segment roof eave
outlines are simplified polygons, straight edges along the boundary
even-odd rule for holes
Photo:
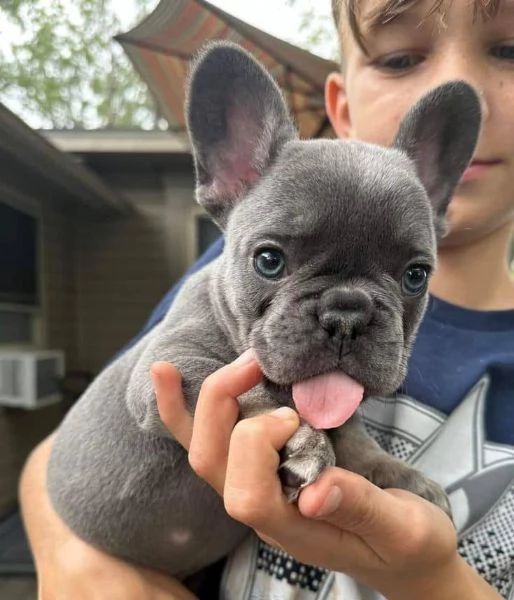
[[[131,207],[128,202],[113,191],[99,178],[79,164],[70,156],[61,151],[27,125],[0,102],[0,149],[25,165],[42,180],[48,181],[62,189],[63,193],[75,198],[85,207],[97,213],[114,214],[129,212]]]

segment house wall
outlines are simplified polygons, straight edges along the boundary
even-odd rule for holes
[[[62,214],[46,201],[30,200],[42,219],[41,233],[42,307],[40,323],[40,341],[46,347],[64,349],[68,369],[81,369],[96,374],[117,351],[139,331],[162,296],[196,258],[196,234],[195,219],[203,213],[193,199],[193,170],[182,166],[165,174],[115,173],[101,175],[109,185],[128,199],[133,209],[131,214],[113,218],[94,220]],[[32,412],[0,409],[0,517],[15,506],[19,474],[27,455],[36,444],[55,428],[62,417],[62,408],[55,406]]]
[[[76,271],[75,265],[76,255],[76,238],[77,219],[58,212],[45,205],[42,211],[43,242],[42,247],[43,263],[42,267],[44,315],[42,329],[44,344],[47,348],[61,349],[65,352],[67,370],[81,368],[78,358],[77,332],[78,328]]]
[[[77,319],[74,268],[74,219],[63,215],[48,204],[37,198],[26,198],[20,199],[13,195],[8,198],[11,205],[29,209],[40,217],[41,283],[42,307],[37,319],[40,325],[38,334],[39,340],[45,347],[63,349],[66,353],[68,367],[73,368],[77,367],[76,338]],[[0,517],[15,508],[17,501],[17,485],[22,466],[31,449],[57,426],[62,416],[62,409],[58,406],[52,406],[34,411],[29,411],[10,409],[0,407]]]
[[[78,328],[79,360],[81,366],[95,373],[139,331],[162,296],[196,258],[195,215],[202,213],[193,198],[193,171],[182,167],[175,172],[164,175],[147,175],[124,173],[101,174],[105,181],[129,200],[133,208],[133,214],[119,219],[96,223],[82,223],[77,237],[78,247],[78,276],[77,280],[79,324]]]

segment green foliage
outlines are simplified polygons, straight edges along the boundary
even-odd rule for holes
[[[310,51],[330,59],[337,61],[339,60],[339,51],[336,32],[331,13],[329,0],[323,0],[323,4],[318,0],[283,0],[288,6],[299,12],[301,17],[300,24],[300,30],[295,37],[295,42]]]
[[[111,37],[123,29],[108,0],[6,0],[2,0],[0,7],[0,32],[8,27],[13,41],[9,46],[0,46],[0,100],[35,126],[54,128],[153,128],[161,124],[147,86],[140,79],[122,49]],[[155,5],[157,0],[138,0],[139,18]]]

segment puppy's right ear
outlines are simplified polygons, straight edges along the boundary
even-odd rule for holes
[[[192,145],[197,179],[196,192],[198,202],[208,210],[213,218],[221,227],[225,226],[231,209],[265,172],[286,142],[297,137],[297,133],[280,90],[277,85],[260,64],[248,53],[238,46],[227,42],[215,42],[203,49],[193,63],[189,81],[186,106],[187,124]]]
[[[445,214],[461,178],[474,153],[481,127],[481,110],[480,101],[476,91],[469,84],[462,81],[452,81],[440,85],[423,96],[410,110],[401,122],[394,146],[404,151],[414,163],[418,176],[425,188],[432,205],[438,237],[445,233]]]

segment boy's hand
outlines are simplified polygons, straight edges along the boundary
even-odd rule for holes
[[[246,353],[247,360],[224,367],[205,380],[198,400],[194,421],[184,407],[179,374],[170,364],[155,363],[152,373],[161,418],[181,444],[188,449],[191,467],[223,496],[226,509],[231,516],[253,528],[265,541],[281,548],[302,562],[345,573],[381,592],[391,599],[415,598],[446,599],[500,598],[458,555],[456,533],[450,519],[439,509],[425,500],[402,490],[381,490],[354,473],[337,468],[328,469],[315,483],[303,490],[297,506],[286,502],[277,473],[280,449],[299,426],[298,415],[288,408],[238,422],[237,397],[255,386],[262,377],[257,362]]]

